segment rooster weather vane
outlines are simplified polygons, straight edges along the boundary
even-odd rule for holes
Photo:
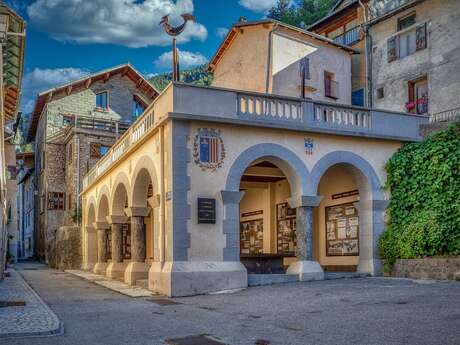
[[[169,16],[167,15],[163,17],[160,23],[163,27],[164,31],[169,35],[173,37],[173,66],[172,81],[179,81],[179,60],[177,46],[177,42],[176,37],[182,33],[185,29],[187,22],[191,21],[195,22],[195,17],[191,14],[187,13],[180,16],[184,19],[184,23],[177,27],[172,27],[169,22]]]

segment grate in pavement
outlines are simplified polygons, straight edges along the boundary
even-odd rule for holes
[[[37,270],[37,268],[33,267],[26,267],[22,268],[22,270]]]
[[[168,339],[167,338],[166,343],[170,345],[225,345],[225,343],[220,342],[209,337],[201,335],[197,336],[189,336],[184,338],[172,339]]]
[[[154,298],[150,298],[145,300],[162,306],[175,305],[181,304],[181,303],[174,301],[170,299]]]
[[[0,301],[0,308],[5,307],[12,307],[25,306],[26,304],[26,302],[24,301]]]

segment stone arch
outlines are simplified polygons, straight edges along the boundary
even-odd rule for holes
[[[96,202],[94,198],[92,197],[88,200],[86,209],[88,210],[85,221],[86,226],[93,226],[93,223],[96,222]]]
[[[354,153],[347,151],[335,151],[327,154],[318,161],[313,168],[310,175],[310,182],[308,185],[308,195],[316,195],[320,181],[325,172],[331,167],[338,164],[346,164],[356,168],[358,172],[364,176],[369,185],[373,200],[384,200],[384,195],[382,189],[382,185],[378,176],[373,167],[362,157]]]
[[[108,187],[104,185],[99,192],[98,200],[96,206],[96,221],[99,222],[107,222],[106,218],[109,214],[109,205],[110,195]]]
[[[226,190],[222,191],[221,195],[224,206],[223,232],[226,236],[226,246],[223,251],[223,258],[227,261],[239,261],[240,257],[239,238],[240,225],[239,224],[239,204],[244,194],[240,190],[240,185],[241,179],[246,169],[255,161],[261,159],[268,161],[276,165],[283,173],[286,177],[289,183],[291,191],[291,196],[302,196],[306,194],[309,178],[309,173],[307,168],[298,156],[290,150],[280,145],[271,143],[261,143],[253,146],[247,149],[239,155],[232,165],[227,176],[226,185]]]
[[[96,229],[94,228],[94,224],[96,221],[96,201],[92,196],[87,203],[87,212],[85,220],[83,236],[84,250],[84,257],[83,268],[86,270],[91,270],[94,266],[97,261],[97,246]]]
[[[241,178],[245,170],[250,164],[258,159],[264,159],[276,165],[282,170],[290,184],[293,195],[306,195],[309,178],[309,172],[306,166],[297,155],[287,148],[277,144],[269,143],[261,143],[253,146],[247,149],[239,155],[232,165],[226,180],[226,191],[239,191]]]
[[[147,156],[142,156],[138,161],[132,174],[132,194],[130,197],[131,203],[130,205],[137,207],[145,207],[146,205],[148,190],[149,185],[152,184],[153,192],[154,196],[158,191],[158,183],[156,171],[154,164],[151,158]]]
[[[130,185],[129,180],[126,174],[121,171],[117,176],[115,180],[113,185],[111,201],[110,206],[110,215],[124,216],[124,210],[127,204],[129,205],[131,203],[130,196],[131,195],[130,190]]]
[[[381,274],[381,263],[378,248],[378,240],[384,229],[384,214],[387,204],[380,179],[371,164],[362,157],[354,153],[346,151],[336,151],[327,154],[316,163],[311,172],[311,182],[309,186],[309,193],[316,195],[318,190],[321,179],[328,170],[334,166],[340,166],[353,176],[357,185],[359,192],[359,202],[354,204],[358,210],[360,230],[359,237],[359,246],[360,250],[359,255],[358,271],[376,275]]]

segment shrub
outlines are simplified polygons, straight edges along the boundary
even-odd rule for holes
[[[406,144],[396,153],[392,157],[387,164],[386,169],[388,175],[386,186],[391,193],[389,208],[389,220],[385,231],[379,240],[380,251],[382,258],[386,259],[385,270],[390,270],[396,259],[403,258],[408,259],[439,255],[460,255],[460,123],[456,123],[446,129],[432,135],[419,143]]]

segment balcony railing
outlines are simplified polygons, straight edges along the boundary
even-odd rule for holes
[[[340,44],[349,46],[352,45],[360,40],[360,27],[358,26],[349,30],[344,33],[333,39],[334,41],[335,42]]]
[[[431,115],[430,118],[430,122],[449,122],[460,121],[460,107],[452,109],[445,111],[439,112]]]
[[[395,112],[390,112],[359,107],[297,98],[209,87],[203,87],[179,83],[169,84],[169,86],[116,142],[103,158],[101,158],[85,177],[83,183],[84,190],[109,170],[112,165],[119,161],[143,139],[155,131],[157,124],[167,117],[175,119],[193,120],[263,127],[299,131],[325,133],[336,135],[371,137],[404,141],[412,141],[420,139],[419,125],[428,122],[428,117],[419,115]]]
[[[131,123],[109,119],[100,118],[78,115],[63,115],[64,119],[64,126],[68,131],[72,128],[77,128],[87,130],[92,130],[108,132],[113,134],[120,135],[124,133],[129,127]]]

